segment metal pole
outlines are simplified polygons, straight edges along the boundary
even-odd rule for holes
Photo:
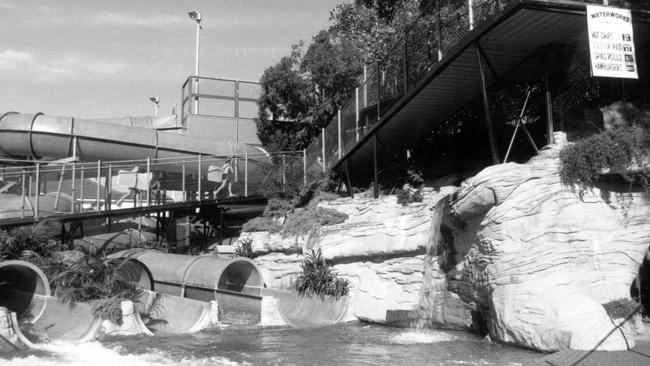
[[[355,88],[355,141],[358,142],[359,140],[359,121],[360,117],[359,104],[359,87]]]
[[[435,4],[437,17],[436,25],[437,39],[438,61],[442,60],[443,55],[442,50],[442,32],[440,4],[440,0],[436,0]]]
[[[403,68],[404,76],[403,74],[404,90],[404,94],[406,94],[408,90],[409,74],[408,48],[406,38],[404,39],[403,52]]]
[[[198,195],[198,201],[202,201],[202,191],[201,178],[202,160],[202,156],[200,153],[198,156],[198,181],[197,185]]]
[[[30,174],[28,178],[28,196],[30,199],[31,201],[32,197],[32,175]]]
[[[21,182],[22,180],[21,187],[21,203],[22,201],[21,208],[21,218],[24,218],[25,200],[25,191],[26,181],[25,183],[26,176],[24,168],[22,171],[22,175]]]
[[[326,173],[327,172],[326,163],[326,143],[325,132],[325,128],[322,128],[321,130],[322,144],[322,169],[323,173]]]
[[[85,194],[84,189],[84,168],[82,165],[80,173],[80,200],[81,206],[80,206],[83,210],[84,192]]]
[[[199,72],[199,61],[200,39],[200,31],[201,27],[199,22],[197,22],[196,27],[196,43],[195,66],[195,79],[194,77],[195,86],[194,91],[197,95],[199,91],[199,78],[198,80]],[[194,101],[194,108],[195,114],[199,114],[199,98],[195,94]]]
[[[377,84],[376,86],[377,96],[377,101],[376,110],[377,114],[376,119],[378,121],[380,120],[381,110],[380,112],[381,92],[381,80],[382,82],[381,73],[381,66],[380,62],[377,62],[377,76],[376,80]]]
[[[342,110],[338,109],[337,116],[337,122],[338,142],[338,159],[340,160],[342,156],[342,140],[341,121],[341,111]]]
[[[373,195],[376,200],[379,196],[378,175],[378,139],[376,134],[374,135],[373,144]]]
[[[473,6],[473,2],[472,0],[468,0],[468,7],[469,25],[469,30],[472,30],[474,27],[474,19]]]
[[[475,50],[479,71],[480,76],[482,97],[485,117],[488,131],[488,135],[491,149],[493,164],[499,164],[500,161],[496,143],[494,131],[490,113],[490,106],[487,91],[487,85],[485,77],[485,72],[482,57],[478,46],[475,44]]]
[[[76,200],[76,162],[73,161],[71,171],[72,176],[71,181],[71,212],[74,213],[74,208]]]
[[[112,199],[111,195],[112,187],[112,166],[113,165],[109,164],[107,174],[105,188],[106,195],[105,210],[111,211],[112,207]]]
[[[35,181],[36,179],[35,186],[36,184],[35,197],[35,205],[34,220],[38,220],[39,205],[40,187],[40,165],[38,162],[36,165],[36,174]]]
[[[147,157],[147,162],[146,160],[147,167],[146,165],[147,171],[147,178],[149,181],[149,186],[147,190],[147,205],[148,207],[151,206],[151,196],[150,192],[151,184],[151,158],[149,157]]]
[[[187,199],[186,186],[186,167],[185,160],[183,160],[182,163],[182,182],[181,180],[183,195],[183,201],[186,201]]]
[[[244,166],[245,170],[244,175],[244,196],[247,197],[248,197],[248,152],[245,152]]]
[[[552,97],[550,87],[549,79],[548,66],[546,60],[544,60],[544,80],[545,102],[546,106],[547,128],[547,144],[553,144],[553,130],[554,126],[553,115],[553,110]]]
[[[101,160],[97,160],[97,170],[96,191],[96,202],[97,212],[101,211],[101,199],[100,195],[101,193],[100,189],[101,181]]]
[[[303,172],[303,186],[307,187],[307,150],[305,149],[303,149]]]
[[[286,154],[284,153],[282,153],[282,178],[283,190],[286,194]]]
[[[368,66],[364,65],[363,70],[363,80],[364,96],[364,100],[363,104],[364,108],[367,108],[367,103],[368,105],[367,98],[367,67]]]

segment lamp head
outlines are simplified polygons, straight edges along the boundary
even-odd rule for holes
[[[149,98],[151,102],[158,104],[159,102],[159,98],[155,96],[153,97],[151,97]]]
[[[202,18],[201,16],[201,12],[197,11],[190,11],[192,12],[188,12],[188,14],[190,18],[198,23],[200,23]]]

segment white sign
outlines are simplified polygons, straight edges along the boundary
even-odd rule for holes
[[[635,53],[633,36],[632,15],[630,10],[598,6],[587,6],[588,27],[592,75],[602,77],[630,78],[638,79],[637,67]]]

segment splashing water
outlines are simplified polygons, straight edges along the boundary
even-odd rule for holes
[[[32,355],[5,360],[0,359],[3,366],[59,366],[63,365],[72,366],[102,365],[139,366],[170,366],[175,365],[192,366],[225,365],[223,366],[250,365],[247,363],[237,363],[224,357],[192,358],[194,357],[175,358],[163,351],[155,350],[141,354],[124,354],[120,352],[120,347],[109,348],[96,341],[81,345],[70,343],[53,343],[44,345],[39,349],[46,354]]]
[[[417,330],[415,331],[411,331],[405,332],[395,336],[391,340],[392,342],[398,344],[417,344],[436,343],[452,341],[456,339],[456,337],[448,333],[436,331],[428,330]]]

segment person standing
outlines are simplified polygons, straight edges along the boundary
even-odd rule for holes
[[[220,186],[215,193],[215,199],[221,190],[227,185],[228,187],[229,197],[233,197],[235,196],[232,192],[232,182],[234,179],[234,170],[232,165],[233,159],[232,157],[229,157],[221,168],[222,176],[222,182]]]

